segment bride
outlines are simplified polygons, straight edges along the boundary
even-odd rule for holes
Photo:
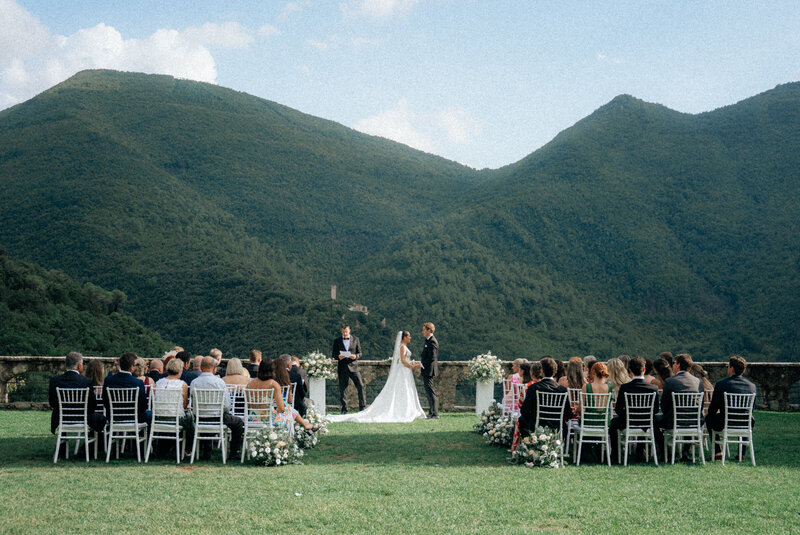
[[[413,370],[414,366],[410,360],[411,353],[407,346],[411,338],[409,331],[402,331],[397,334],[389,374],[384,387],[369,407],[357,413],[341,415],[332,415],[327,418],[332,422],[386,423],[391,422],[410,422],[418,418],[426,418],[420,404],[414,379]]]

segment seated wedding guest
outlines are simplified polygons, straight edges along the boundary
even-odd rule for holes
[[[234,357],[229,360],[227,367],[225,376],[221,379],[228,385],[247,385],[250,381],[250,376],[248,371],[244,369],[241,359]]]
[[[656,381],[655,383],[659,390],[663,389],[663,385],[666,380],[670,378],[673,374],[672,369],[672,365],[666,360],[662,358],[658,358],[653,364]]]
[[[136,365],[136,361],[139,357],[134,353],[123,353],[118,360],[119,371],[113,375],[106,377],[103,387],[103,403],[107,410],[107,414],[110,408],[109,399],[107,391],[108,388],[139,388],[139,393],[137,402],[139,422],[150,422],[150,411],[147,410],[147,398],[145,388],[143,381],[134,377],[132,373]]]
[[[82,375],[84,369],[83,362],[83,354],[76,352],[70,352],[66,357],[65,365],[66,369],[65,373],[51,378],[49,384],[49,403],[52,409],[51,420],[51,433],[55,434],[59,424],[60,414],[60,406],[56,388],[84,388],[89,389],[87,414],[89,427],[96,432],[101,432],[105,425],[106,419],[102,412],[96,412],[97,403],[91,379]],[[100,374],[102,379],[102,369]]]
[[[289,356],[289,365],[288,369],[290,381],[295,384],[296,384],[295,395],[292,402],[294,407],[301,416],[305,417],[307,410],[305,400],[307,396],[307,386],[305,370],[303,370],[300,366],[299,358],[295,356]]]
[[[190,370],[190,365],[194,362],[190,352],[184,350],[176,353],[176,359],[182,360],[184,372],[182,372],[181,379],[189,385],[198,377],[202,374],[202,370]]]
[[[164,362],[160,359],[152,359],[149,364],[149,370],[147,374],[155,383],[164,376]]]
[[[550,357],[543,357],[539,362],[543,378],[529,387],[524,400],[520,409],[520,415],[518,420],[520,437],[524,438],[534,431],[536,412],[538,402],[536,392],[561,392],[566,393],[567,389],[557,384],[554,378],[557,366],[554,359]],[[566,436],[566,424],[572,417],[572,411],[568,396],[565,396],[564,418],[562,422],[540,420],[539,425],[545,426],[555,430],[561,429],[563,436]]]
[[[590,370],[593,365],[597,360],[595,356],[591,355],[588,355],[583,358],[583,369],[585,376],[586,380],[588,380],[588,375]]]
[[[699,363],[694,363],[691,368],[690,373],[694,376],[700,379],[703,385],[703,390],[713,390],[713,385],[708,378],[708,373]]]
[[[147,367],[146,363],[144,359],[140,357],[136,359],[133,371],[133,376],[140,380],[144,383],[147,393],[154,386],[155,382],[152,378],[145,374],[145,371]]]
[[[668,351],[664,351],[666,352],[661,352],[658,357],[659,358],[664,359],[668,364],[671,369],[675,361],[674,360],[673,353]]]
[[[217,366],[217,370],[216,374],[220,377],[224,377],[227,371],[225,367],[222,367],[222,351],[216,348],[212,348],[209,353],[209,357],[210,356],[215,359]]]
[[[557,368],[556,374],[554,377],[557,382],[561,381],[562,378],[566,377],[566,366],[564,362],[560,360],[556,360]]]
[[[167,365],[166,376],[158,380],[155,384],[155,389],[181,389],[183,396],[183,403],[181,412],[181,416],[184,417],[184,410],[189,407],[188,386],[181,378],[183,370],[182,362],[177,359],[172,359]]]
[[[617,357],[622,363],[625,369],[629,371],[629,365],[631,358],[629,355],[623,354]]]
[[[582,386],[582,392],[593,394],[602,394],[609,393],[613,387],[607,380],[609,373],[606,364],[597,361],[592,367],[589,373],[590,381],[586,383]]]
[[[273,361],[265,360],[260,361],[257,377],[251,380],[247,387],[249,389],[258,389],[271,390],[273,397],[273,406],[274,418],[276,423],[281,422],[286,426],[291,425],[293,421],[299,423],[308,431],[315,432],[319,426],[313,426],[301,416],[298,412],[288,405],[284,404],[281,392],[281,384],[278,379],[279,376],[288,383],[288,374],[280,358]]]
[[[612,358],[607,363],[607,370],[609,375],[608,379],[608,383],[612,393],[612,399],[616,401],[620,390],[621,386],[629,382],[630,376],[626,367],[619,358]]]
[[[646,367],[645,370],[645,379],[648,383],[653,384],[657,384],[657,380],[654,374],[653,362],[650,358],[645,358]]]
[[[566,376],[559,381],[559,384],[567,388],[582,389],[586,382],[584,379],[583,364],[582,359],[576,357],[571,359],[567,365]]]
[[[673,429],[673,406],[672,393],[689,392],[703,392],[702,383],[699,379],[693,376],[689,371],[693,363],[691,356],[687,354],[680,354],[675,357],[675,361],[673,365],[673,370],[675,374],[664,381],[661,402],[662,414],[656,415],[656,423],[659,428],[664,429]]]
[[[747,365],[746,360],[742,357],[738,355],[734,355],[729,358],[729,362],[727,368],[728,377],[720,380],[714,385],[714,389],[706,418],[706,424],[709,431],[722,431],[725,421],[725,393],[750,393],[755,394],[757,391],[756,386],[749,380],[742,377]],[[719,459],[723,454],[717,445],[715,451],[715,457]]]
[[[194,357],[192,370],[195,371],[202,373],[201,369],[201,365],[203,357],[202,355],[198,355]]]
[[[83,375],[91,380],[93,386],[98,387],[102,387],[105,379],[105,371],[103,361],[98,359],[93,359],[88,361],[84,367]]]
[[[611,456],[612,462],[616,462],[617,456],[617,442],[619,431],[626,428],[626,417],[627,411],[625,393],[644,393],[657,392],[656,386],[648,383],[644,380],[645,363],[643,357],[634,357],[629,364],[630,373],[634,376],[630,380],[619,387],[615,408],[616,415],[611,421],[609,429],[609,433],[611,445]],[[653,414],[657,413],[659,409],[659,400],[656,394],[653,403]],[[610,359],[609,364],[613,361],[617,361],[621,367],[620,359]],[[611,370],[609,366],[609,374]]]
[[[521,379],[520,370],[520,365],[528,361],[523,358],[518,358],[513,361],[511,366],[512,370],[511,374],[507,376],[507,379],[513,383],[519,383]]]
[[[238,454],[240,450],[243,438],[244,424],[243,420],[229,412],[232,410],[230,396],[224,395],[224,405],[223,422],[231,431],[232,436],[230,450],[230,458],[235,458]],[[215,375],[216,367],[216,362],[214,358],[208,356],[203,358],[201,365],[201,375],[191,382],[191,389],[218,389],[227,391],[227,387],[224,381],[219,377]],[[206,459],[210,457],[211,444],[209,440],[201,441],[201,458]]]
[[[543,378],[541,362],[539,361],[535,361],[530,363],[530,373],[533,384],[539,381]]]
[[[251,378],[255,378],[258,374],[259,366],[262,360],[262,354],[260,350],[252,349],[249,356],[249,361],[248,370]]]

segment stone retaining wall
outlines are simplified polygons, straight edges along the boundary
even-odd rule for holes
[[[759,387],[760,397],[760,408],[783,411],[795,410],[799,407],[790,405],[790,390],[793,384],[800,380],[800,363],[750,363],[744,375]],[[55,375],[64,371],[64,357],[14,356],[0,356],[0,405],[8,402],[7,382],[15,377],[31,371],[43,371]],[[447,411],[471,408],[467,405],[456,406],[456,392],[459,384],[469,381],[467,361],[440,361],[440,374],[437,383],[441,409]],[[366,386],[376,380],[380,380],[389,373],[389,361],[374,361],[364,360],[359,365]],[[708,372],[712,383],[726,375],[726,363],[716,362],[701,362],[703,366]],[[328,381],[328,404],[338,407],[338,387],[335,381]],[[348,403],[351,407],[357,407],[356,390],[351,384],[346,392]],[[115,358],[101,357],[107,368],[114,364]],[[425,404],[424,394],[420,394],[420,401]],[[510,373],[510,363],[506,363],[507,373]]]

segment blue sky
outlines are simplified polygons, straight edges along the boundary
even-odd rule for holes
[[[502,166],[517,161],[619,94],[625,93],[684,112],[698,113],[734,103],[780,84],[800,80],[800,9],[795,1],[755,2],[623,2],[568,2],[437,0],[246,1],[105,1],[0,0],[0,109],[23,101],[88,67],[169,74],[209,82],[259,96],[376,135],[384,136],[477,168]]]

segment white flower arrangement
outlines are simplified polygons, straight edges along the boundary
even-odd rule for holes
[[[510,415],[501,416],[493,421],[487,422],[486,431],[482,434],[489,444],[507,448],[511,446],[513,441],[513,437],[515,430],[515,422]]]
[[[482,412],[478,422],[472,427],[475,431],[482,435],[488,431],[490,425],[493,426],[502,415],[502,408],[495,399],[489,406]]]
[[[302,449],[309,449],[318,445],[320,437],[326,435],[328,432],[327,424],[328,420],[321,416],[317,410],[313,406],[309,406],[306,413],[305,418],[310,424],[319,426],[319,429],[313,433],[306,431],[304,427],[296,422],[294,423],[295,429],[295,440]]]
[[[469,361],[469,375],[471,379],[486,381],[497,381],[503,378],[503,369],[500,361],[497,356],[491,354],[491,351],[486,354],[482,354],[478,355]]]
[[[336,372],[334,370],[333,359],[325,355],[319,351],[312,351],[303,358],[302,365],[309,377],[314,377],[326,379],[332,379],[337,377]]]
[[[560,453],[562,445],[559,433],[548,428],[537,427],[531,435],[527,436],[520,440],[516,450],[512,453],[511,462],[517,464],[523,464],[530,468],[538,467],[557,468],[561,467],[560,460]]]
[[[268,466],[277,466],[289,464],[302,464],[301,460],[305,452],[292,437],[286,428],[278,428],[270,429],[266,428],[259,430],[252,440],[248,441],[248,447],[251,458],[257,464]]]

